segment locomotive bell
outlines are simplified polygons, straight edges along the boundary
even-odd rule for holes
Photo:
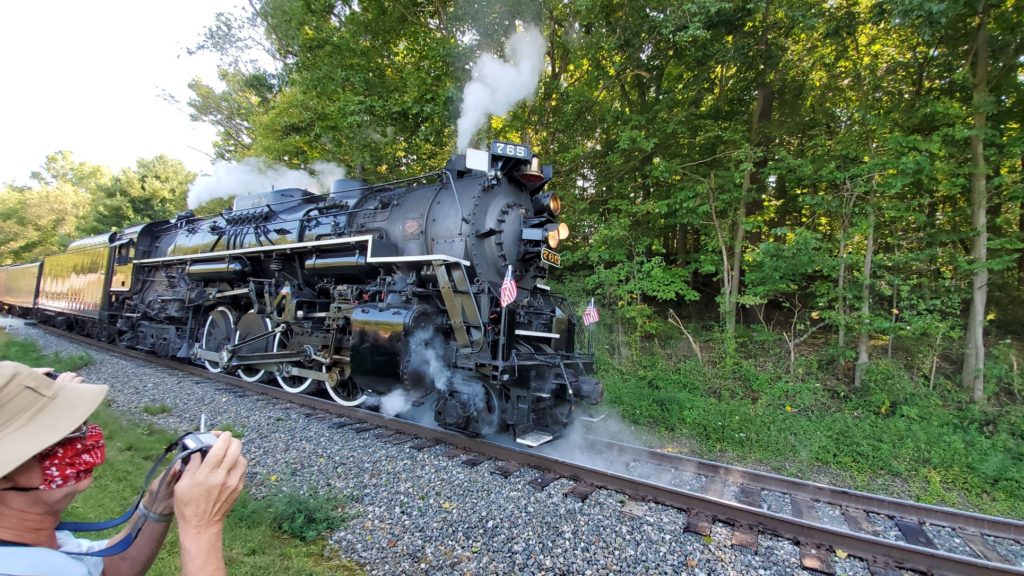
[[[533,156],[529,167],[518,174],[518,178],[527,185],[534,185],[542,183],[545,179],[541,169],[540,159],[536,156]]]

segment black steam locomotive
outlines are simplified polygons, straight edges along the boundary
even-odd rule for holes
[[[495,142],[489,151],[454,156],[441,172],[376,187],[349,179],[335,181],[329,194],[318,195],[296,188],[237,197],[232,208],[215,217],[197,218],[187,211],[172,221],[154,222],[74,242],[65,253],[46,257],[43,262],[0,268],[0,299],[8,309],[33,314],[43,322],[167,357],[189,358],[214,372],[231,372],[248,381],[269,381],[292,393],[326,392],[337,403],[352,406],[398,398],[402,410],[411,405],[431,408],[438,425],[478,436],[508,429],[520,443],[534,446],[557,436],[571,421],[578,406],[602,401],[603,386],[593,378],[593,358],[576,350],[577,322],[571,307],[541,283],[549,267],[559,265],[558,244],[568,236],[568,227],[559,221],[559,196],[544,189],[552,176],[526,146]],[[506,308],[500,305],[501,284],[511,268],[518,296]]]

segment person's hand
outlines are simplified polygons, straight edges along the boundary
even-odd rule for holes
[[[182,469],[180,462],[175,462],[170,470],[165,473],[167,477],[161,487],[161,480],[165,474],[158,475],[151,483],[147,490],[144,500],[146,508],[153,512],[160,514],[169,514],[174,512],[174,488],[181,475]]]
[[[85,382],[83,377],[80,376],[73,372],[62,372],[56,379],[57,382],[65,384],[81,384]],[[47,375],[55,371],[51,368],[34,368],[35,371],[43,375]]]
[[[228,513],[238,497],[244,484],[247,461],[241,453],[241,441],[232,437],[231,432],[222,432],[205,457],[193,454],[174,488],[174,510],[181,528],[202,531],[213,529],[218,530],[222,527]]]

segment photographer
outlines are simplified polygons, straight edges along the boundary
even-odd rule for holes
[[[226,574],[222,551],[222,531],[225,519],[243,487],[247,463],[241,452],[241,443],[227,432],[219,434],[206,456],[193,455],[183,469],[172,469],[161,486],[160,475],[150,485],[124,531],[106,541],[77,540],[70,532],[58,529],[61,517],[74,498],[91,485],[93,468],[103,463],[106,451],[101,428],[85,422],[107,393],[107,386],[86,384],[73,373],[63,373],[55,380],[16,362],[0,362],[0,574],[22,575],[113,576],[145,574],[154,561],[174,516],[178,518],[182,573],[187,576]],[[99,551],[133,536],[129,548],[107,558],[77,554]]]

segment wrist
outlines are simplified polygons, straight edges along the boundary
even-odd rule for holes
[[[179,539],[183,546],[203,546],[215,544],[219,547],[223,537],[223,524],[211,523],[204,522],[200,523],[190,521],[186,518],[179,518],[178,528]]]
[[[147,521],[159,523],[168,523],[172,521],[174,517],[173,509],[169,512],[158,512],[150,509],[144,502],[140,501],[137,510],[138,514],[147,519]]]
[[[153,497],[149,497],[144,499],[140,502],[140,506],[144,505],[148,510],[157,514],[166,515],[174,515],[174,506],[173,497],[168,499],[164,499]]]

